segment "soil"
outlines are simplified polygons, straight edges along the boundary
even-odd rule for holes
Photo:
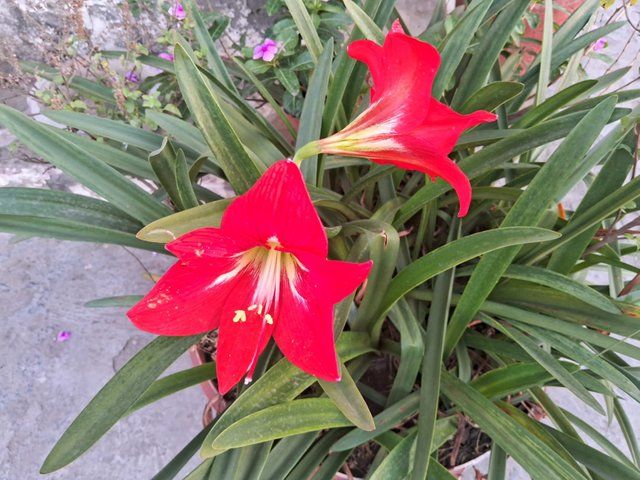
[[[447,468],[452,468],[467,462],[479,456],[489,450],[491,446],[491,439],[478,428],[469,423],[465,416],[460,415],[459,419],[458,430],[452,439],[445,443],[438,451],[438,461]]]

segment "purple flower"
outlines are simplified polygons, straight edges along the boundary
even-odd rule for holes
[[[178,20],[184,20],[186,17],[186,13],[181,3],[176,1],[173,5],[169,8],[168,13],[172,16]]]
[[[174,55],[171,53],[166,52],[162,52],[157,56],[160,58],[166,60],[170,62],[173,62],[174,58]]]
[[[63,330],[59,332],[57,336],[57,341],[60,342],[65,342],[70,339],[72,334],[71,332],[66,330]]]
[[[254,47],[253,54],[253,59],[256,60],[261,59],[264,61],[268,62],[272,61],[275,57],[280,47],[279,43],[271,39],[266,38],[263,43],[259,44]]]
[[[607,47],[608,43],[605,39],[601,38],[593,44],[592,49],[593,51],[597,51],[602,50],[602,49]]]
[[[132,70],[125,75],[125,79],[130,82],[135,83],[139,82],[139,78],[137,74]]]

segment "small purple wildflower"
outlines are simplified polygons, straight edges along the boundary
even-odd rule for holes
[[[268,62],[272,61],[275,57],[280,47],[279,43],[269,38],[266,38],[263,43],[259,44],[254,47],[253,54],[253,59],[256,60],[261,59],[264,61]]]
[[[186,13],[181,3],[176,1],[173,5],[169,8],[168,13],[172,16],[178,20],[184,20],[186,17]]]
[[[174,58],[174,55],[171,53],[166,52],[162,52],[157,56],[160,58],[166,60],[170,62],[173,62]]]
[[[602,50],[602,49],[607,47],[608,45],[608,41],[607,43],[606,39],[601,38],[593,44],[592,49],[593,51],[597,51]]]
[[[60,342],[65,342],[69,340],[71,338],[72,334],[71,332],[66,330],[63,330],[59,332],[57,336],[57,341]]]
[[[137,83],[139,82],[139,78],[137,74],[132,70],[125,75],[125,79],[130,82],[133,83]]]

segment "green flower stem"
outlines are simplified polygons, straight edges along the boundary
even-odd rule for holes
[[[293,161],[299,166],[300,166],[303,160],[310,157],[317,155],[321,152],[319,141],[316,140],[308,143],[294,153]]]

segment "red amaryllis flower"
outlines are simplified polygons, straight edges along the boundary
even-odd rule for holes
[[[202,333],[219,328],[216,359],[219,390],[224,394],[243,377],[250,381],[259,356],[272,335],[280,349],[291,362],[306,372],[328,381],[338,381],[340,377],[333,336],[333,307],[365,280],[372,262],[358,264],[327,260],[327,238],[319,217],[312,204],[299,168],[293,162],[284,160],[273,164],[251,189],[231,203],[223,216],[220,228],[204,228],[195,230],[168,244],[166,248],[180,259],[170,268],[147,295],[127,313],[137,328],[157,334],[178,336]]]
[[[371,105],[349,125],[341,131],[310,146],[307,151],[312,154],[319,152],[369,158],[376,163],[393,164],[401,168],[423,171],[433,179],[440,177],[452,185],[458,195],[460,203],[460,217],[467,213],[471,199],[471,187],[468,179],[458,166],[448,157],[462,131],[481,123],[495,120],[495,115],[486,111],[477,111],[468,115],[459,114],[430,96],[432,85],[440,63],[439,52],[431,45],[405,34],[397,20],[381,46],[369,40],[355,41],[348,46],[348,55],[367,64],[372,78]]]

